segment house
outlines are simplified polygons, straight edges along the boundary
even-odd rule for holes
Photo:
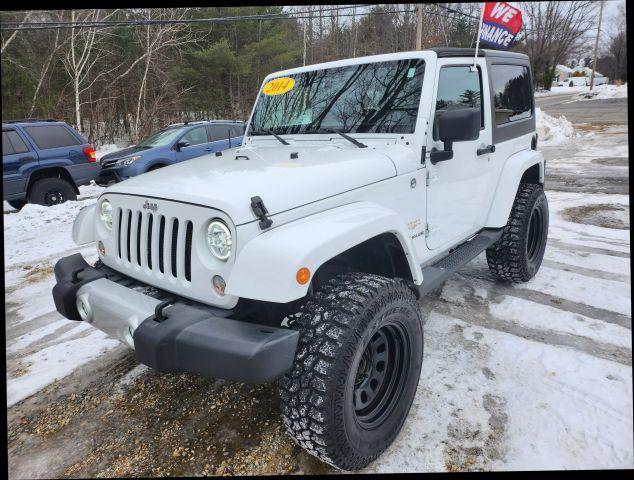
[[[555,77],[552,86],[570,86],[571,81],[573,86],[585,86],[590,85],[592,70],[591,68],[578,66],[574,68],[570,68],[564,65],[557,65],[555,71]],[[595,71],[594,85],[598,85],[608,83],[608,78],[599,72]]]

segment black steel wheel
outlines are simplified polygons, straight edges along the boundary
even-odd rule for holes
[[[73,185],[61,178],[43,178],[33,183],[29,190],[29,202],[46,206],[50,206],[60,204],[70,200],[76,200],[76,193]]]
[[[304,305],[293,325],[300,333],[294,365],[280,381],[282,416],[288,432],[300,446],[327,463],[344,470],[356,470],[364,467],[379,456],[392,442],[399,433],[413,401],[421,371],[423,348],[422,318],[415,294],[404,281],[364,273],[347,273],[335,277],[322,286]]]
[[[353,396],[353,403],[357,420],[363,428],[372,428],[383,421],[386,417],[390,415],[404,388],[404,382],[409,362],[410,340],[401,325],[396,323],[383,326],[373,334],[360,359],[355,376]]]

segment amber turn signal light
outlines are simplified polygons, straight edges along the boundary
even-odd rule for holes
[[[305,267],[301,267],[297,272],[296,277],[297,282],[301,285],[305,285],[310,280],[310,276],[311,274],[309,269]]]

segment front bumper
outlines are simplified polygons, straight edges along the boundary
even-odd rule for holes
[[[119,182],[129,177],[122,176],[120,172],[116,169],[110,168],[112,169],[106,169],[102,170],[100,174],[95,178],[95,184],[102,186],[107,186]]]
[[[97,268],[89,266],[79,253],[59,260],[55,266],[56,284],[52,290],[57,311],[68,319],[85,321],[134,348],[140,362],[162,372],[189,372],[211,377],[253,383],[261,383],[279,376],[292,366],[298,339],[298,332],[290,329],[247,323],[229,318],[233,311],[209,307],[172,296],[122,275],[103,265]],[[82,309],[81,315],[78,309],[78,303]]]

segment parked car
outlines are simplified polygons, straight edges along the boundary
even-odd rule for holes
[[[94,149],[81,134],[62,121],[26,119],[2,122],[3,188],[3,199],[15,208],[20,209],[26,202],[49,206],[62,203],[68,200],[75,200],[79,193],[78,186],[87,184],[99,174],[101,168],[96,158]]]
[[[241,144],[245,128],[244,122],[225,120],[213,120],[209,121],[189,122],[170,125],[135,145],[119,151],[108,154],[100,159],[102,170],[101,175],[96,179],[96,183],[103,186],[118,182],[137,175],[209,153],[221,151]]]
[[[350,59],[290,69],[267,76],[258,95],[243,146],[222,153],[213,167],[206,156],[109,187],[94,204],[81,210],[72,229],[77,245],[94,242],[100,259],[91,267],[79,252],[56,262],[53,295],[57,311],[68,319],[86,322],[135,349],[137,360],[159,371],[195,373],[209,377],[256,383],[279,377],[280,409],[287,431],[306,451],[343,470],[358,470],[377,458],[396,438],[408,415],[422,373],[424,328],[420,302],[459,269],[485,251],[490,274],[506,283],[526,283],[538,273],[546,247],[549,221],[548,204],[544,191],[545,161],[538,147],[534,98],[529,57],[515,52],[480,50],[476,59],[474,49],[441,48]]]

